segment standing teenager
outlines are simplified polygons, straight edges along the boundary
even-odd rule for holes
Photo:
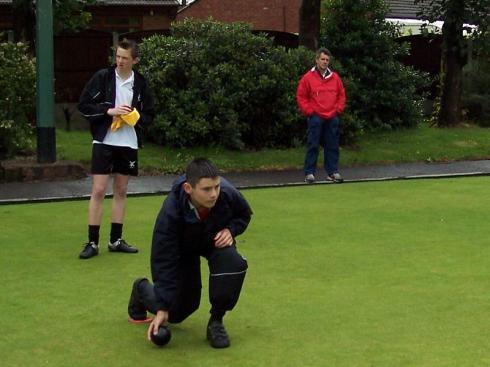
[[[93,140],[91,170],[93,180],[88,215],[88,240],[79,256],[82,259],[88,259],[99,254],[99,234],[103,210],[103,204],[110,176],[113,175],[113,194],[111,214],[111,226],[108,250],[112,252],[137,253],[138,249],[130,245],[122,238],[123,226],[129,177],[138,175],[138,150],[141,130],[147,127],[152,121],[154,113],[154,104],[151,92],[144,77],[132,68],[139,62],[138,47],[134,41],[124,40],[118,44],[116,51],[116,65],[98,71],[86,85],[80,97],[78,107],[83,116],[88,119]]]

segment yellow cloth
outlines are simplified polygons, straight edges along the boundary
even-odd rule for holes
[[[134,108],[130,113],[118,116],[115,116],[111,125],[111,130],[114,132],[118,130],[125,123],[131,126],[134,126],[138,121],[140,117],[140,115],[136,108]]]
[[[111,125],[111,130],[114,132],[118,130],[123,124],[124,123],[120,116],[115,116]]]

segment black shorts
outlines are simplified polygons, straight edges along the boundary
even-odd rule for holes
[[[138,176],[138,150],[127,147],[114,146],[96,143],[92,145],[92,153],[91,174],[103,174],[118,173],[124,175]]]

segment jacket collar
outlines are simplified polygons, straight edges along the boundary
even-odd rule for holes
[[[316,71],[318,74],[322,79],[326,79],[331,77],[332,73],[331,69],[327,68],[327,69],[323,75],[320,70],[315,66],[312,70]]]

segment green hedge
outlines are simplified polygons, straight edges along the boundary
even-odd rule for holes
[[[0,158],[11,157],[27,149],[32,147],[32,137],[35,114],[36,81],[34,60],[29,55],[26,45],[21,43],[0,43]]]
[[[475,123],[483,127],[490,127],[490,62],[487,55],[477,55],[469,62],[464,69],[463,85],[462,106],[465,113],[465,118],[471,122]]]
[[[173,24],[171,36],[152,36],[142,42],[140,70],[147,76],[155,94],[157,115],[149,135],[158,143],[176,146],[217,145],[237,149],[248,147],[256,148],[269,147],[289,147],[303,140],[305,132],[304,118],[299,114],[295,99],[296,86],[301,76],[313,63],[313,53],[303,48],[289,50],[274,46],[272,40],[264,35],[252,35],[249,25],[241,23],[223,24],[210,19],[206,21],[187,20]]]

